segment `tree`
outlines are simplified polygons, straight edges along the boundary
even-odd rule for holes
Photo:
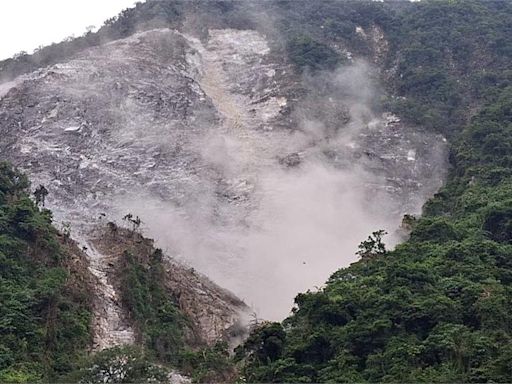
[[[69,222],[63,222],[62,225],[62,233],[64,237],[64,239],[67,243],[67,241],[71,236],[71,223]]]
[[[382,241],[383,236],[384,236],[388,233],[383,230],[379,230],[372,233],[368,238],[368,239],[360,243],[358,247],[359,250],[355,253],[360,256],[363,260],[372,258],[376,256],[381,255],[386,253],[385,245]]]
[[[136,216],[135,219],[131,213],[127,213],[123,218],[123,220],[130,222],[132,225],[132,231],[135,232],[139,229],[142,222],[139,216]]]
[[[33,193],[36,200],[36,205],[41,206],[39,205],[45,206],[45,202],[46,196],[50,193],[44,185],[40,184],[35,190]]]
[[[108,221],[107,226],[113,238],[115,238],[117,234],[118,230],[118,226],[113,222],[109,222]]]

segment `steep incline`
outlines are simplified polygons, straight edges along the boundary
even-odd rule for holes
[[[123,310],[117,290],[114,287],[108,273],[108,268],[110,261],[105,253],[98,252],[95,247],[90,241],[84,241],[87,253],[90,259],[90,270],[97,278],[99,283],[96,288],[97,299],[95,305],[95,309],[96,315],[94,321],[94,333],[93,350],[101,350],[116,346],[122,345],[133,344],[135,340],[135,336],[134,331],[127,317],[127,313]]]
[[[87,245],[94,270],[103,283],[104,301],[115,312],[99,313],[104,331],[114,338],[108,345],[131,341],[131,332],[116,309],[116,295],[102,276],[107,259],[95,253],[89,237],[99,217],[116,221],[129,212],[141,216],[144,230],[172,257],[209,276],[212,280],[233,291],[266,318],[281,318],[286,314],[296,293],[322,283],[333,270],[354,260],[353,253],[357,243],[371,231],[383,227],[393,232],[404,214],[417,212],[425,198],[438,189],[444,173],[444,143],[441,137],[423,133],[402,124],[396,117],[379,113],[372,107],[376,92],[373,70],[358,60],[334,72],[313,77],[299,76],[288,63],[272,53],[264,36],[252,30],[214,29],[203,40],[168,29],[157,29],[84,51],[71,60],[39,71],[17,80],[0,101],[2,156],[26,170],[35,183],[44,183],[51,192],[47,202],[59,222],[71,222],[72,235]]]

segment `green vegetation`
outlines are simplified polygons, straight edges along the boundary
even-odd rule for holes
[[[326,45],[314,40],[308,36],[301,36],[290,40],[287,45],[288,55],[293,63],[297,65],[300,68],[307,68],[312,70],[327,69],[334,69],[341,61],[339,55],[332,49]]]
[[[142,348],[134,346],[127,346],[123,347],[115,347],[99,352],[95,354],[85,361],[83,368],[75,371],[68,375],[63,382],[70,383],[76,383],[78,382],[86,384],[105,383],[135,383],[166,382],[169,374],[170,370],[160,365],[155,364]]]
[[[0,382],[8,382],[45,381],[52,380],[74,369],[90,341],[90,324],[91,320],[90,299],[83,281],[79,284],[77,275],[70,276],[70,254],[59,244],[58,233],[51,225],[51,213],[46,210],[40,210],[30,199],[28,193],[29,183],[25,176],[14,170],[5,163],[0,163]]]
[[[390,252],[378,252],[333,274],[324,290],[297,295],[295,313],[282,324],[271,324],[256,331],[237,353],[246,359],[244,374],[248,381],[299,382],[375,382],[379,381],[410,382],[508,382],[512,376],[512,239],[512,179],[510,169],[512,157],[512,87],[507,87],[475,116],[453,148],[454,169],[449,182],[425,207],[424,217],[414,221],[410,240]]]
[[[165,273],[162,263],[162,251],[158,249],[150,256],[149,265],[145,265],[143,261],[138,259],[128,251],[123,254],[122,267],[120,272],[121,280],[121,299],[134,320],[136,327],[143,340],[143,344],[147,345],[148,349],[154,352],[157,359],[162,362],[178,364],[180,353],[184,346],[182,331],[184,327],[185,319],[178,309],[171,295],[165,290]]]
[[[392,105],[404,116],[428,129],[435,129],[447,135],[452,143],[450,159],[452,168],[447,185],[425,205],[423,217],[413,220],[407,217],[407,225],[411,230],[410,239],[391,252],[379,251],[375,234],[360,246],[361,260],[333,274],[322,291],[298,294],[293,315],[280,324],[268,324],[255,331],[236,354],[244,366],[243,373],[247,381],[270,382],[508,382],[512,376],[512,175],[512,89],[507,67],[510,57],[508,37],[512,20],[512,8],[505,2],[454,1],[450,2],[423,2],[392,13],[394,21],[381,24],[391,40],[390,62],[398,63],[398,73],[388,85],[406,98],[393,101]]]
[[[124,251],[117,267],[120,287],[120,295],[124,306],[128,311],[138,336],[136,345],[110,348],[94,354],[84,354],[75,362],[73,369],[60,373],[59,382],[103,383],[164,382],[172,372],[177,370],[191,378],[195,382],[234,382],[237,376],[234,365],[229,356],[227,344],[220,342],[210,347],[195,339],[192,327],[186,317],[180,310],[172,294],[165,286],[165,274],[162,251],[158,248],[151,253],[144,252],[144,247]],[[139,237],[133,241],[142,243],[144,239],[132,230],[125,230],[126,234]],[[32,378],[21,378],[20,381],[32,381]],[[110,229],[117,228],[112,222]]]
[[[396,110],[402,115],[426,128],[440,131],[449,136],[458,134],[486,92],[497,92],[498,83],[503,81],[510,82],[509,62],[512,57],[512,43],[509,38],[511,31],[512,3],[497,1],[427,1],[410,8],[406,11],[395,16],[396,22],[382,27],[388,31],[393,48],[393,54],[390,58],[390,66],[396,65],[398,73],[394,80],[397,93],[408,98],[395,103]]]
[[[150,255],[148,260],[141,256],[129,251],[124,252],[119,273],[121,280],[121,299],[134,320],[135,326],[140,336],[140,344],[145,347],[133,356],[134,361],[138,359],[143,361],[137,363],[142,367],[159,366],[166,369],[177,368],[188,375],[196,382],[220,382],[233,381],[235,374],[234,366],[229,357],[226,343],[219,343],[211,347],[197,346],[193,336],[193,330],[187,318],[179,309],[171,293],[166,289],[162,250],[157,249]],[[119,354],[126,353],[123,349],[108,356],[116,356],[119,360]],[[140,368],[137,373],[142,375]]]
[[[269,323],[259,327],[235,353],[245,380],[254,382],[509,382],[512,374],[512,73],[509,62],[512,58],[512,3],[503,1],[465,1],[377,2],[301,1],[266,1],[263,8],[275,17],[274,24],[283,43],[275,47],[300,69],[320,70],[333,68],[341,61],[337,45],[347,46],[354,53],[372,55],[368,40],[356,32],[357,25],[367,31],[379,26],[390,44],[384,63],[389,93],[400,97],[388,98],[385,105],[410,122],[443,133],[451,143],[450,161],[452,166],[446,186],[425,205],[422,218],[405,217],[404,222],[411,233],[408,241],[387,252],[381,241],[382,231],[374,232],[359,248],[360,261],[334,273],[321,291],[298,294],[293,315],[281,323]],[[0,170],[0,295],[0,381],[33,381],[50,379],[72,370],[88,341],[90,316],[86,298],[77,287],[71,285],[65,265],[66,254],[59,247],[48,210],[41,211],[27,198],[27,180],[3,164]],[[128,252],[123,261],[123,301],[131,311],[145,348],[107,351],[95,357],[87,380],[96,381],[98,372],[126,355],[132,363],[121,380],[140,381],[142,377],[163,377],[155,362],[179,367],[198,381],[229,381],[235,373],[224,344],[192,352],[186,345],[186,321],[165,289],[160,253],[155,252],[147,264]],[[99,44],[102,40],[128,36],[138,28],[159,25],[176,26],[191,9],[198,14],[208,14],[215,27],[256,27],[270,33],[262,24],[252,23],[241,2],[169,2],[151,1],[108,21],[99,34],[92,34],[40,50],[35,56],[23,55],[0,64],[1,75],[7,78],[67,58],[84,47]]]
[[[237,377],[237,372],[234,364],[228,352],[228,345],[223,342],[218,342],[213,346],[194,351],[190,349],[182,353],[181,370],[191,378],[193,382],[206,383],[225,383],[234,382]]]

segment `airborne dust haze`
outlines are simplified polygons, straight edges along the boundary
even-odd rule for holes
[[[321,286],[334,271],[356,260],[357,245],[373,231],[384,228],[391,234],[385,240],[389,248],[399,239],[395,234],[404,213],[418,213],[424,201],[441,186],[445,168],[445,149],[441,137],[405,126],[379,108],[381,93],[375,70],[362,60],[354,60],[332,71],[299,75],[270,48],[272,44],[260,31],[244,29],[209,29],[207,39],[168,29],[154,29],[83,51],[75,58],[27,76],[40,85],[37,97],[41,112],[27,109],[14,153],[20,164],[25,164],[33,182],[47,185],[51,193],[47,202],[57,221],[72,222],[74,235],[87,238],[85,227],[97,225],[100,212],[118,222],[128,212],[141,217],[144,230],[167,254],[191,266],[240,297],[264,319],[280,320],[290,313],[296,293]],[[262,28],[271,32],[272,25]]]
[[[367,169],[362,161],[353,158],[355,152],[364,151],[363,133],[379,128],[383,123],[375,108],[379,93],[370,67],[362,60],[333,71],[314,76],[304,76],[303,81],[310,93],[295,110],[296,127],[285,134],[264,135],[269,144],[246,151],[247,142],[231,129],[210,131],[206,141],[198,143],[204,165],[216,171],[220,179],[202,181],[201,187],[180,204],[168,204],[140,190],[138,198],[118,200],[119,213],[130,211],[143,217],[148,233],[156,239],[158,244],[171,254],[202,272],[246,301],[263,319],[277,320],[284,318],[290,311],[296,294],[322,285],[332,272],[355,261],[358,243],[374,230],[385,229],[391,233],[398,228],[402,214],[413,211],[418,212],[426,196],[415,196],[416,200],[403,211],[401,198],[386,192],[387,182],[384,176]],[[219,197],[218,180],[244,191],[247,202],[226,201]],[[231,110],[240,113],[227,95],[223,99],[224,125],[229,124]],[[292,153],[300,164],[293,166],[285,166],[277,160]],[[398,239],[392,237],[386,240],[389,246]],[[252,129],[246,126],[237,129]]]

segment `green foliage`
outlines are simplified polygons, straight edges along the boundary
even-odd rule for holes
[[[21,382],[53,379],[73,369],[90,340],[90,327],[91,315],[89,303],[83,296],[82,291],[87,288],[74,287],[70,284],[71,280],[66,267],[66,261],[69,256],[59,247],[56,230],[51,226],[51,217],[48,211],[40,211],[28,196],[29,185],[26,177],[16,171],[5,163],[0,163],[0,382]]]
[[[183,372],[192,378],[193,382],[205,383],[220,382],[232,382],[236,376],[236,372],[232,361],[228,352],[228,347],[226,343],[219,342],[213,346],[201,349],[197,351],[187,350],[182,354],[180,367]]]
[[[144,342],[150,350],[154,352],[157,359],[162,362],[178,364],[184,344],[182,331],[185,326],[185,319],[178,309],[171,295],[165,290],[165,272],[163,268],[161,250],[157,249],[151,256],[147,264],[126,250],[123,256],[123,267],[120,272],[121,280],[121,298],[129,311]]]
[[[498,148],[512,146],[511,124],[512,88],[504,87],[485,105],[458,137],[452,149],[454,165],[448,184],[426,205],[424,217],[414,220],[409,240],[392,251],[384,252],[377,258],[366,258],[333,274],[324,290],[297,295],[294,315],[285,321],[279,340],[279,355],[262,349],[266,335],[264,330],[259,330],[249,338],[239,358],[245,358],[244,375],[252,381],[273,381],[322,382],[326,381],[463,382],[504,381],[512,374],[509,344],[512,339],[512,315],[509,309],[512,298],[512,245],[511,241],[512,203],[512,175],[504,170],[508,163],[509,151],[502,152]],[[361,251],[373,250],[379,239],[371,237],[361,244]],[[490,150],[496,143],[493,137],[500,137],[497,151]]]
[[[140,336],[141,343],[144,347],[144,354],[133,357],[133,364],[138,359],[144,359],[136,364],[145,366],[149,363],[155,365],[178,368],[196,382],[228,382],[233,381],[235,374],[234,366],[231,360],[225,343],[219,343],[211,347],[206,347],[199,349],[191,347],[185,338],[185,333],[192,331],[186,317],[182,314],[165,284],[166,275],[163,265],[163,257],[161,249],[156,249],[148,259],[127,251],[123,254],[122,267],[120,272],[121,280],[121,299],[131,315]]]
[[[238,347],[236,351],[236,357],[239,361],[243,357],[249,354],[251,359],[252,360],[260,363],[264,363],[268,361],[274,361],[281,357],[283,347],[283,343],[286,335],[280,323],[268,323],[259,327],[254,331],[250,335],[243,345]]]
[[[372,233],[368,238],[368,239],[360,243],[358,247],[359,250],[355,253],[365,260],[377,256],[382,255],[386,253],[385,245],[382,241],[383,236],[384,236],[388,233],[383,230],[379,230]]]
[[[449,137],[452,143],[450,158],[452,166],[447,185],[425,205],[423,217],[407,221],[410,239],[389,252],[377,252],[375,247],[380,240],[374,235],[360,245],[360,255],[380,253],[379,257],[367,257],[333,274],[324,289],[297,295],[293,314],[282,323],[257,329],[238,351],[237,358],[244,362],[243,375],[251,382],[508,382],[512,376],[511,342],[512,338],[512,197],[512,90],[508,69],[510,59],[509,42],[512,8],[507,2],[449,1],[423,1],[419,4],[397,6],[379,22],[391,41],[390,63],[399,70],[391,85],[405,98],[396,98],[390,103],[400,114],[428,129],[436,129]],[[280,348],[265,349],[267,339]],[[474,111],[471,117],[466,107],[469,103]],[[498,42],[503,42],[504,48],[498,48]]]
[[[476,102],[490,92],[489,88],[495,89],[509,81],[508,69],[512,44],[508,37],[511,31],[510,22],[512,8],[510,3],[495,1],[456,0],[448,2],[436,1],[423,1],[393,15],[394,22],[387,21],[381,25],[387,32],[392,45],[390,65],[396,66],[398,72],[395,81],[395,86],[400,94],[407,99],[397,99],[393,106],[399,114],[424,127],[437,130],[449,136],[456,135],[467,120],[469,113],[467,105]]]
[[[143,349],[132,346],[111,348],[100,352],[87,359],[82,364],[82,368],[65,377],[65,382],[78,382],[86,384],[103,383],[144,383],[167,382],[170,371],[163,367],[152,362]]]
[[[300,69],[307,68],[312,70],[325,69],[334,69],[339,64],[341,60],[338,54],[332,49],[326,45],[314,40],[308,36],[300,36],[289,41],[287,47],[288,55],[293,63],[297,65]]]

